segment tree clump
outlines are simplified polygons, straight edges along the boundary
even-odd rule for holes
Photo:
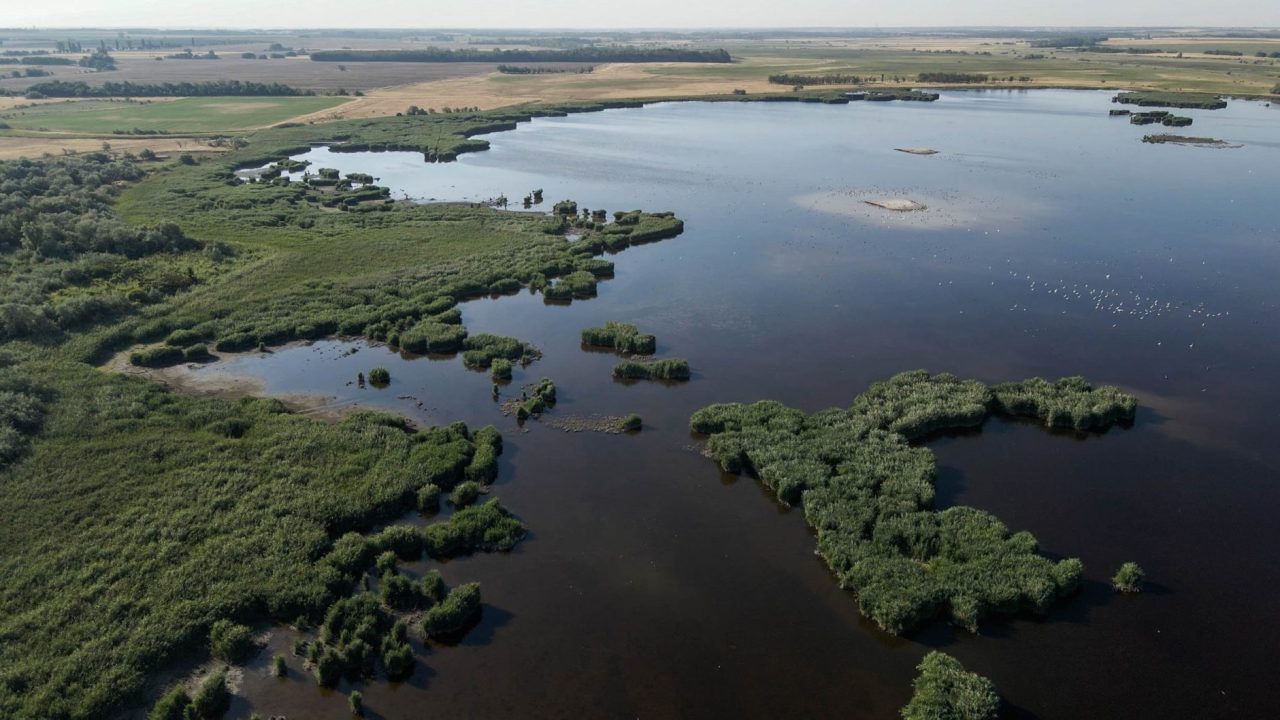
[[[846,410],[830,409],[809,415],[774,402],[714,405],[696,412],[691,419],[692,430],[710,435],[707,450],[727,472],[752,471],[783,503],[802,506],[806,520],[817,530],[818,550],[843,587],[856,591],[860,610],[891,634],[904,633],[941,614],[974,632],[983,617],[1028,612],[1042,614],[1059,598],[1078,589],[1084,570],[1078,559],[1053,562],[1037,553],[1037,540],[1026,531],[1013,533],[991,514],[961,505],[940,511],[933,508],[936,463],[930,450],[910,444],[942,430],[977,427],[995,410],[1030,417],[1070,418],[1073,426],[1098,431],[1131,416],[1136,400],[1114,388],[1093,389],[1074,378],[1052,384],[1034,380],[991,389],[980,383],[915,370],[873,385]]]
[[[656,337],[650,334],[641,334],[635,325],[611,321],[607,321],[603,327],[582,329],[582,344],[587,346],[608,348],[622,353],[645,354],[653,354],[656,350]]]
[[[938,651],[930,651],[917,668],[919,674],[913,683],[913,696],[901,713],[904,720],[994,720],[998,717],[1001,701],[993,683],[986,678],[967,670],[954,657]]]

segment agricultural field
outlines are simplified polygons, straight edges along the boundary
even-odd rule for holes
[[[484,74],[495,71],[496,63],[318,63],[303,57],[276,59],[243,59],[239,51],[217,48],[218,60],[156,60],[162,53],[119,52],[113,54],[118,70],[99,72],[88,72],[78,67],[57,66],[48,68],[53,77],[21,78],[4,77],[6,66],[0,65],[0,90],[23,90],[38,82],[53,80],[81,81],[94,85],[106,82],[163,83],[235,80],[271,83],[275,82],[319,92],[330,92],[342,89],[352,92],[405,84]],[[263,47],[255,47],[257,53],[263,53]]]
[[[327,110],[348,101],[340,97],[212,97],[169,100],[93,100],[50,103],[0,113],[0,120],[14,129],[66,133],[105,134],[136,131],[171,134],[226,132],[268,126],[301,115]]]

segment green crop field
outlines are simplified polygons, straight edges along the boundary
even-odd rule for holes
[[[341,97],[208,97],[149,102],[106,100],[73,101],[35,106],[0,114],[0,120],[15,129],[81,133],[107,133],[138,130],[150,132],[185,133],[208,133],[255,128],[277,123],[302,115],[335,107],[349,99]]]

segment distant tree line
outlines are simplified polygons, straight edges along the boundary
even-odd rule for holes
[[[22,57],[21,63],[28,65],[51,65],[68,66],[75,65],[76,61],[68,58],[48,56],[37,55]]]
[[[865,79],[860,76],[847,74],[834,74],[812,75],[782,73],[768,76],[768,81],[772,84],[799,86],[828,85],[855,85],[863,83]]]
[[[954,83],[984,83],[989,81],[989,76],[985,74],[953,73],[946,72],[927,72],[918,74],[918,81],[924,83],[941,83],[945,84]]]
[[[520,66],[501,64],[497,66],[498,72],[504,74],[522,75],[543,74],[560,74],[572,72],[577,73],[590,73],[594,71],[594,66],[589,66],[571,69],[566,68],[539,66]]]
[[[180,53],[171,54],[164,57],[171,59],[184,59],[207,60],[217,60],[221,58],[212,50],[202,54],[197,54],[188,49]]]
[[[27,91],[50,97],[192,97],[231,96],[306,96],[315,95],[315,91],[296,88],[278,83],[263,83],[233,80],[199,82],[163,83],[106,82],[98,86],[91,86],[82,81],[49,81],[32,85]]]
[[[428,48],[420,50],[334,50],[313,52],[310,56],[313,61],[326,62],[496,62],[508,63],[517,62],[626,62],[637,63],[670,62],[727,63],[732,59],[726,50],[693,50],[674,48],[642,48],[626,46],[611,46],[553,50],[494,50]]]
[[[1221,49],[1210,49],[1203,51],[1205,55],[1225,56],[1236,57],[1242,57],[1244,53],[1240,51],[1227,50]]]
[[[1094,46],[1089,48],[1091,52],[1110,54],[1158,54],[1167,52],[1164,49],[1152,47],[1122,47],[1100,46]]]
[[[1045,38],[1031,41],[1029,46],[1039,48],[1089,47],[1095,46],[1109,38],[1105,36],[1066,35]]]

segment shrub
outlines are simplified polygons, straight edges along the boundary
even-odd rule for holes
[[[246,659],[254,648],[251,630],[245,626],[223,619],[214,622],[209,633],[209,639],[212,652],[215,657],[230,663],[238,663]]]
[[[402,575],[395,574],[381,575],[380,590],[380,601],[389,607],[399,610],[410,610],[417,606],[420,601],[418,589],[410,579]]]
[[[406,524],[388,526],[370,539],[370,544],[374,551],[381,553],[378,560],[385,564],[384,555],[388,552],[403,560],[410,561],[418,559],[422,553],[421,535],[417,528]],[[383,570],[381,565],[378,570]]]
[[[640,362],[625,360],[616,364],[613,369],[613,375],[618,378],[629,379],[674,380],[682,381],[687,380],[691,377],[691,371],[687,361],[677,358],[672,358],[651,362]]]
[[[1113,586],[1117,591],[1127,593],[1136,593],[1141,592],[1145,578],[1145,573],[1139,565],[1133,562],[1126,562],[1119,569],[1112,579]]]
[[[468,480],[458,484],[450,494],[450,501],[456,507],[463,507],[473,504],[479,495],[480,487],[476,482]]]
[[[258,343],[257,339],[252,333],[234,333],[219,338],[215,344],[215,349],[220,352],[244,352],[253,349]]]
[[[393,681],[400,681],[406,679],[412,674],[414,666],[414,656],[411,646],[406,642],[387,642],[382,658],[385,671],[389,680]]]
[[[595,328],[587,328],[582,331],[582,344],[589,346],[610,348],[619,352],[643,354],[653,354],[656,349],[656,339],[653,335],[641,334],[634,325],[608,321],[603,327]]]
[[[198,343],[187,347],[182,350],[182,357],[185,362],[202,362],[211,359],[211,356],[206,345],[202,343]]]
[[[276,653],[272,658],[271,663],[271,672],[274,677],[287,677],[287,668],[284,656]]]
[[[369,382],[374,385],[384,386],[390,383],[390,373],[384,368],[378,367],[369,371],[368,376]]]
[[[147,716],[147,720],[184,720],[187,708],[191,705],[191,698],[181,685],[176,685],[163,695],[155,704]]]
[[[491,365],[491,376],[494,381],[508,381],[512,379],[513,369],[513,362],[504,358],[497,358],[492,360]]]
[[[430,607],[440,602],[447,594],[447,588],[439,571],[435,569],[430,569],[423,574],[418,583],[418,594],[424,605]]]
[[[441,488],[433,484],[428,483],[419,489],[416,496],[418,510],[423,513],[433,513],[439,511],[439,500],[441,493]]]
[[[397,568],[398,558],[395,552],[388,550],[379,554],[375,562],[375,567],[380,578],[387,578],[397,574]]]
[[[1094,389],[1081,376],[1062,378],[1052,383],[1039,378],[998,385],[993,388],[995,399],[999,409],[1013,415],[1041,418],[1047,426],[1070,428],[1082,431],[1100,430],[1117,423],[1131,423],[1135,416],[1137,403],[1134,397],[1114,387],[1107,386]]]
[[[331,648],[322,647],[318,644],[314,647],[321,648],[320,653],[313,663],[313,672],[319,684],[325,687],[335,687],[341,679],[344,669],[344,664],[339,653]]]
[[[194,330],[184,329],[172,331],[165,339],[164,344],[175,347],[185,347],[204,340],[203,334]]]
[[[512,338],[487,334],[479,334],[467,337],[463,342],[464,354],[464,363],[470,368],[489,368],[492,362],[497,359],[504,359],[508,361],[521,359],[525,354],[527,346],[519,341]]]
[[[556,401],[556,387],[553,381],[543,376],[534,387],[531,394],[548,404],[554,404]]]
[[[994,686],[988,679],[968,671],[953,657],[938,651],[931,651],[918,666],[919,675],[913,683],[914,691],[912,698],[902,710],[904,720],[994,720],[998,717],[1001,702]]]
[[[431,557],[444,559],[481,550],[488,551],[507,551],[513,548],[525,534],[525,526],[515,518],[494,498],[482,504],[463,508],[454,513],[447,521],[434,523],[423,529],[422,533],[425,550]]]
[[[570,273],[556,280],[555,284],[542,289],[545,300],[562,301],[576,299],[587,299],[595,296],[597,291],[597,277],[590,272],[579,270]]]
[[[324,561],[336,569],[341,575],[350,577],[364,570],[372,556],[372,548],[364,536],[355,532],[349,532],[340,537],[334,544],[332,550],[324,557]]]
[[[400,339],[401,347],[407,351],[420,354],[454,352],[460,349],[467,334],[465,327],[424,319],[402,333]]]
[[[358,716],[363,716],[363,702],[362,693],[357,690],[353,690],[349,697],[349,704],[352,714]]]
[[[634,413],[626,416],[621,422],[621,429],[625,431],[639,431],[642,427],[642,420],[640,416]]]
[[[230,707],[231,696],[226,684],[226,671],[219,671],[210,676],[203,681],[193,696],[189,710],[197,718],[205,720],[215,720],[222,717]]]
[[[157,368],[162,367],[168,367],[182,362],[184,358],[184,353],[182,349],[168,346],[160,346],[135,352],[130,355],[130,363],[136,366]]]
[[[430,609],[424,615],[422,621],[422,630],[425,635],[433,639],[454,637],[462,631],[478,616],[481,606],[480,589],[478,583],[469,583],[457,587],[450,591],[443,601]]]

